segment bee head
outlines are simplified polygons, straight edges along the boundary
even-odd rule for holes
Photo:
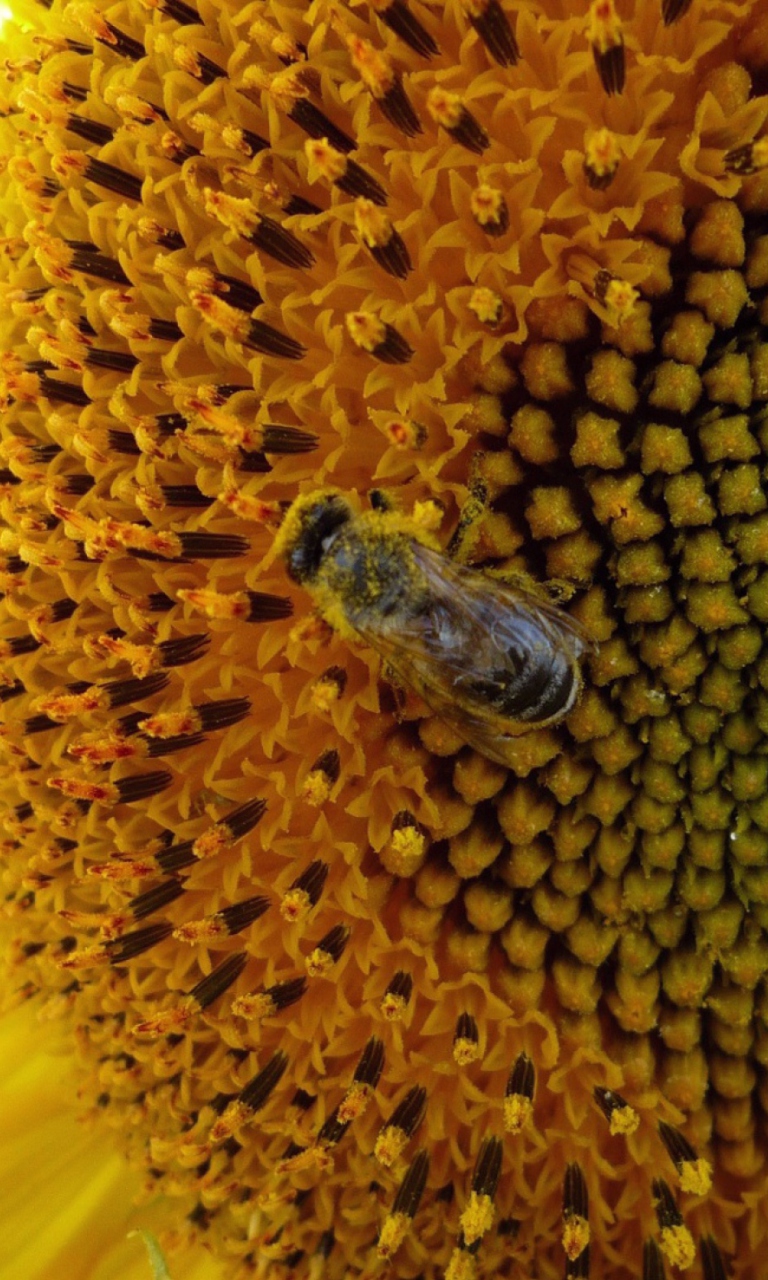
[[[311,583],[316,576],[327,549],[328,538],[353,517],[352,509],[341,495],[330,491],[322,491],[300,497],[292,505],[285,518],[278,535],[278,550],[284,556],[290,577],[299,584]]]

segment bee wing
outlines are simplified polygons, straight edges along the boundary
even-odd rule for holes
[[[565,613],[531,593],[456,564],[419,543],[413,549],[422,589],[398,612],[391,626],[368,620],[358,627],[361,634],[386,660],[404,684],[419,693],[435,713],[452,725],[482,753],[505,764],[504,747],[509,738],[559,720],[572,708],[580,689],[579,661],[591,646],[583,627]]]

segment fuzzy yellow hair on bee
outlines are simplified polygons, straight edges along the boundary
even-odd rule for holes
[[[440,551],[438,542],[413,519],[391,510],[372,510],[359,515],[341,493],[327,488],[298,497],[287,512],[276,539],[276,551],[285,559],[289,575],[308,592],[321,616],[345,639],[362,639],[382,657],[403,685],[419,694],[430,708],[481,754],[501,764],[511,764],[510,738],[560,722],[575,705],[583,684],[581,662],[593,645],[581,625],[547,600],[523,588],[457,564]]]

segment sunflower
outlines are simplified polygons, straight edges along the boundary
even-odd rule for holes
[[[768,615],[768,344],[765,339],[768,274],[768,13],[764,0],[447,1],[341,0],[122,0],[111,7],[55,0],[11,28],[0,130],[3,225],[0,480],[0,734],[6,949],[4,1058],[19,1098],[12,1178],[40,1191],[12,1248],[12,1273],[45,1280],[92,1212],[101,1233],[65,1256],[72,1280],[94,1275],[94,1252],[136,1222],[157,1231],[176,1276],[209,1257],[230,1280],[307,1278],[662,1280],[671,1267],[705,1280],[758,1280],[768,1248],[765,1069],[768,1065],[768,665],[762,639]],[[594,642],[579,703],[563,723],[516,738],[513,768],[491,762],[389,681],[372,651],[328,628],[275,553],[275,533],[294,498],[324,485],[364,505],[370,491],[429,527],[444,548],[459,527],[466,562],[546,580]],[[68,1138],[72,1102],[92,1125]],[[45,1187],[57,1185],[56,1215],[47,1217]]]

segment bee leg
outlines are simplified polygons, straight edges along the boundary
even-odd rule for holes
[[[477,478],[470,478],[470,487],[468,495],[461,508],[457,525],[448,543],[446,550],[449,557],[459,564],[469,564],[480,537],[482,521],[488,509],[488,492],[485,483]]]

